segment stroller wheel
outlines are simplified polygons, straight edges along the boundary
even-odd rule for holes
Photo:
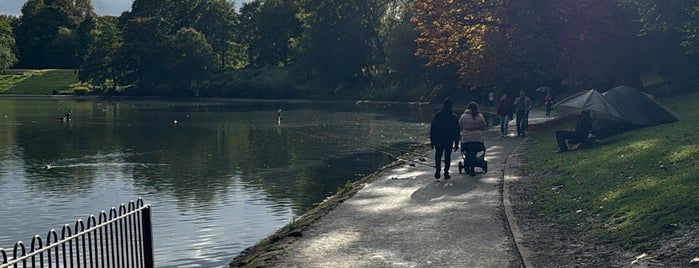
[[[459,173],[460,175],[463,171],[464,167],[462,162],[460,161],[458,163],[458,167]]]

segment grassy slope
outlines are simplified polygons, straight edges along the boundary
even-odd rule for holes
[[[44,70],[10,70],[7,75],[0,75],[0,93],[9,94],[51,95],[55,89],[59,94],[72,94],[70,87],[73,84],[78,83],[78,79],[73,70],[55,69],[46,69]]]
[[[667,99],[659,102],[678,114],[679,122],[631,131],[604,139],[600,145],[590,149],[576,150],[562,154],[553,154],[557,149],[554,132],[564,126],[554,127],[542,130],[531,136],[535,145],[525,151],[525,172],[538,177],[538,192],[534,202],[549,216],[568,226],[576,228],[603,241],[621,242],[628,247],[638,250],[651,249],[659,246],[652,241],[664,233],[673,231],[681,226],[696,226],[699,222],[699,183],[696,177],[699,173],[699,116],[699,109],[695,108],[699,100],[699,92]]]

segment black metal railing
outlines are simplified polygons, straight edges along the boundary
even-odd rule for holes
[[[10,258],[5,250],[0,247],[0,268],[35,267],[91,268],[95,267],[116,268],[154,268],[151,214],[151,206],[139,198],[136,202],[132,201],[127,205],[121,204],[119,209],[112,207],[109,212],[101,211],[97,217],[90,215],[87,220],[87,224],[80,219],[76,221],[74,228],[67,224],[63,226],[59,240],[57,230],[51,229],[47,234],[45,243],[39,235],[33,236],[28,252],[25,244],[21,240],[15,244]]]

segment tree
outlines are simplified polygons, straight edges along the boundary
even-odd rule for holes
[[[48,25],[44,24],[39,16],[39,15],[44,6],[44,0],[29,0],[22,6],[20,19],[15,33],[21,67],[28,68],[37,68],[41,66],[44,56],[44,52],[42,48],[42,43],[46,43],[48,38],[46,36],[51,34]]]
[[[118,82],[122,85],[132,85],[137,86],[141,94],[150,94],[151,90],[156,90],[167,77],[163,76],[167,52],[167,41],[170,35],[172,22],[170,11],[171,1],[149,0],[134,0],[131,11],[125,12],[119,17],[119,27],[122,34],[123,44],[117,53],[115,64]]]
[[[697,1],[675,0],[669,0],[660,2],[647,0],[620,0],[626,7],[631,9],[638,14],[640,23],[642,24],[641,33],[643,34],[654,31],[665,32],[674,31],[680,33],[683,37],[681,44],[686,50],[687,54],[699,54],[699,4]]]
[[[89,14],[91,6],[89,0],[74,1],[68,0],[28,0],[23,6],[19,24],[16,30],[17,44],[20,55],[20,66],[27,68],[74,68],[78,67],[80,60],[78,44],[80,39],[75,31],[83,20],[83,13]]]
[[[286,66],[294,62],[298,54],[295,46],[297,41],[301,35],[303,30],[300,22],[296,16],[298,12],[298,8],[293,0],[273,0],[259,1],[247,2],[241,9],[239,24],[242,35],[241,42],[248,46],[248,58],[250,63],[253,67],[276,66]]]
[[[563,80],[567,86],[576,88],[593,86],[598,83],[611,83],[623,81],[633,84],[638,80],[637,60],[640,54],[634,47],[638,42],[634,35],[634,25],[628,21],[628,16],[613,2],[602,0],[564,1],[542,0],[456,1],[446,0],[417,0],[413,6],[415,29],[420,32],[416,54],[428,59],[431,66],[457,66],[463,84],[480,86],[497,85],[505,81],[517,81],[515,87],[523,87],[555,80]]]
[[[299,48],[301,52],[302,65],[310,79],[318,80],[322,88],[334,89],[333,94],[346,87],[365,81],[372,76],[371,68],[383,61],[383,49],[378,36],[379,19],[384,13],[378,2],[373,0],[353,0],[349,1],[331,0],[303,0],[301,7],[301,11],[298,15],[303,25],[304,32],[301,38]]]
[[[490,84],[496,81],[495,77],[502,79],[512,79],[516,72],[503,71],[513,62],[502,59],[518,53],[512,42],[516,39],[508,39],[507,36],[518,33],[508,23],[506,13],[506,2],[502,0],[492,1],[472,1],[417,0],[413,3],[411,10],[413,14],[411,21],[415,26],[415,30],[421,35],[416,40],[418,47],[415,54],[428,59],[428,66],[446,67],[453,65],[459,68],[457,72],[464,84]]]
[[[0,69],[4,74],[7,69],[12,67],[17,61],[17,58],[15,54],[15,41],[14,34],[12,30],[11,23],[12,18],[8,16],[4,15],[0,15]]]
[[[105,89],[110,81],[112,86],[111,90],[116,90],[117,80],[115,64],[115,57],[122,43],[120,34],[117,28],[118,18],[111,16],[104,16],[102,17],[94,17],[96,24],[90,33],[85,56],[80,67],[79,78],[81,82],[88,82],[101,88]]]
[[[170,65],[167,69],[171,82],[170,82],[174,90],[173,95],[183,96],[187,95],[192,96],[190,90],[195,89],[201,82],[206,80],[210,74],[210,69],[213,65],[212,49],[203,34],[192,28],[182,28],[175,34],[170,43]]]
[[[195,27],[206,28],[210,26],[207,21],[229,20],[232,18],[223,18],[217,17],[204,19],[205,15],[230,14],[225,12],[219,13],[213,11],[213,6],[208,6],[213,0],[188,1],[166,0],[162,1],[148,0],[134,0],[131,11],[123,13],[119,20],[123,38],[123,44],[119,50],[115,65],[118,81],[127,85],[135,85],[140,94],[187,94],[193,84],[208,76],[211,71],[214,57],[211,46],[203,32]],[[226,36],[225,22],[206,30],[216,40],[220,54],[225,50]],[[186,64],[182,59],[191,60],[191,64]],[[218,3],[220,7],[230,7],[226,5],[222,6]]]
[[[195,28],[205,35],[218,61],[217,68],[221,70],[225,69],[233,64],[229,58],[229,55],[235,45],[231,42],[233,35],[233,29],[237,16],[233,2],[229,2],[225,0],[211,0],[204,3],[201,8],[201,17],[196,23]]]

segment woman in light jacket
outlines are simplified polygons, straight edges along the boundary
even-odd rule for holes
[[[475,169],[476,155],[484,146],[482,132],[487,129],[487,124],[483,116],[479,111],[479,106],[474,102],[470,102],[467,106],[467,108],[461,116],[459,120],[460,130],[460,135],[462,150],[466,156],[466,160],[465,167],[470,176],[475,176]]]

